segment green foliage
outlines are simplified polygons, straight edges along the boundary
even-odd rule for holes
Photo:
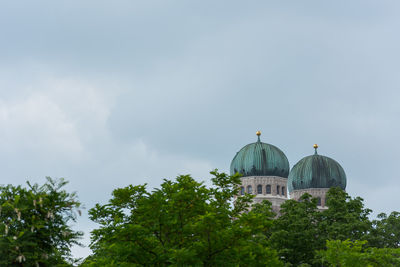
[[[372,246],[382,248],[400,248],[400,212],[393,212],[388,216],[383,213],[379,214],[377,220],[373,220],[372,225],[373,223],[373,228],[370,233],[368,237],[369,244]]]
[[[214,171],[211,188],[195,181],[188,175],[179,176],[173,181],[165,179],[160,188],[150,192],[142,185],[115,189],[107,205],[98,204],[89,211],[90,218],[99,224],[99,228],[92,231],[92,255],[86,258],[82,266],[304,266],[400,266],[400,213],[379,214],[377,219],[372,221],[368,219],[371,210],[364,208],[363,200],[358,197],[352,198],[340,188],[331,188],[327,194],[327,209],[317,210],[317,200],[306,193],[298,201],[288,200],[282,204],[279,216],[273,213],[270,201],[252,204],[253,195],[238,196],[241,182],[238,175],[231,176]],[[58,180],[47,178],[47,182],[42,186],[30,184],[26,187],[9,185],[0,187],[0,266],[70,266],[75,263],[70,254],[70,247],[78,242],[83,233],[74,231],[68,223],[76,220],[76,212],[80,212],[76,194],[66,192],[63,188],[67,182],[62,179]]]
[[[322,210],[317,209],[317,200],[308,194],[304,194],[299,201],[289,200],[283,203],[278,217],[272,212],[271,203],[267,201],[252,205],[252,194],[237,197],[241,179],[237,176],[230,176],[215,171],[210,188],[186,175],[177,177],[175,181],[165,180],[159,188],[149,193],[144,186],[130,186],[114,190],[110,202],[105,205],[97,205],[89,211],[90,218],[101,226],[93,231],[91,247],[94,253],[84,261],[83,266],[281,266],[375,266],[400,266],[399,257],[400,213],[394,212],[389,216],[382,214],[378,216],[379,220],[369,221],[368,216],[371,211],[365,207],[361,198],[352,198],[340,188],[331,188],[327,194],[327,208]]]
[[[343,241],[337,240],[332,241],[327,241],[327,250],[321,250],[318,254],[324,264],[329,264],[329,266],[352,267],[362,267],[366,266],[370,267],[393,266],[400,266],[400,249],[382,248],[364,248],[367,242],[367,241],[354,241],[347,240]]]
[[[318,225],[320,221],[320,214],[317,210],[317,199],[312,199],[310,194],[305,194],[301,197],[299,202],[294,200],[288,200],[281,205],[281,216],[277,218],[273,226],[270,241],[272,247],[276,249],[281,257],[286,261],[296,266],[302,264],[311,264],[314,258],[315,250],[320,249],[323,241],[317,238],[319,233]]]
[[[78,244],[78,240],[83,233],[73,231],[68,224],[69,221],[76,221],[75,211],[80,205],[76,198],[75,193],[68,193],[61,188],[68,183],[62,179],[56,180],[47,177],[47,182],[41,186],[37,184],[32,185],[28,183],[28,188],[10,185],[0,187],[0,266],[69,266],[67,262],[71,260],[70,247],[74,244]]]
[[[369,209],[365,209],[361,198],[352,198],[344,191],[339,188],[331,188],[327,194],[327,205],[329,208],[322,211],[317,211],[317,200],[312,198],[310,194],[304,194],[299,201],[289,200],[281,205],[281,215],[275,222],[272,231],[270,241],[271,246],[277,250],[279,254],[285,261],[295,265],[303,264],[318,265],[315,258],[315,254],[317,250],[321,250],[325,248],[326,240],[364,240],[371,230],[371,223],[368,218],[370,211]]]
[[[364,208],[363,199],[359,197],[351,198],[346,192],[339,188],[331,188],[326,195],[328,209],[324,210],[321,214],[322,215],[319,223],[319,227],[321,231],[321,239],[326,240],[344,240],[348,239],[353,240],[365,240],[371,228],[371,223],[368,216],[372,210]]]
[[[251,195],[240,196],[233,201],[238,192],[240,181],[239,175],[230,176],[214,171],[213,186],[209,189],[202,183],[197,182],[188,175],[178,176],[176,181],[164,180],[160,188],[149,193],[144,186],[130,186],[114,190],[112,194],[112,198],[107,205],[97,205],[88,212],[92,220],[100,224],[100,228],[92,231],[92,242],[91,247],[95,254],[86,259],[83,265],[94,266],[236,266],[284,266],[277,258],[276,252],[268,247],[266,233],[270,231],[273,215],[270,202],[258,203],[250,212]]]

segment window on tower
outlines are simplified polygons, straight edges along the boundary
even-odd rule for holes
[[[281,186],[277,185],[277,189],[276,190],[278,196],[280,193],[280,187]]]
[[[244,195],[245,193],[245,188],[243,187],[241,187],[241,195]]]
[[[247,193],[252,194],[252,186],[250,185],[248,186],[247,187]]]
[[[321,198],[319,197],[317,197],[317,205],[320,206],[321,206]]]
[[[285,197],[285,188],[283,185],[281,190],[282,192],[281,191],[283,197],[284,195]]]
[[[257,194],[262,194],[262,185],[258,185],[257,188]]]
[[[271,185],[266,185],[266,194],[271,194]]]

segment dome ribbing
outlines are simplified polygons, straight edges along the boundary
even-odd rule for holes
[[[296,164],[295,164],[290,172],[288,180],[288,189],[290,193],[294,190],[314,188],[324,188],[339,187],[345,190],[346,186],[346,175],[343,169],[340,164],[331,158],[325,156],[319,155],[318,156],[317,151],[314,155],[308,156],[302,159]]]
[[[287,178],[289,173],[289,163],[287,158],[283,152],[280,149],[273,145],[261,142],[259,137],[260,133],[258,131],[258,141],[254,143],[249,144],[243,147],[236,155],[233,159],[230,168],[231,176],[237,172],[245,176],[277,176]]]

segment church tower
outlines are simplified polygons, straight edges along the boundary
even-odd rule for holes
[[[272,204],[272,208],[274,212],[279,212],[281,204],[288,199],[287,194],[287,186],[289,171],[289,163],[287,158],[283,152],[280,149],[273,145],[261,142],[260,138],[261,132],[257,131],[257,141],[244,146],[235,156],[232,161],[230,167],[230,171],[231,175],[238,173],[242,174],[241,182],[242,181],[240,194],[244,195],[244,193],[254,194],[256,196],[252,199],[256,203],[260,202],[264,200],[269,200]]]
[[[304,193],[308,193],[318,199],[318,209],[326,209],[326,194],[330,187],[339,187],[345,191],[346,185],[346,175],[340,164],[333,159],[325,156],[319,155],[317,151],[318,145],[314,144],[315,154],[305,157],[295,164],[290,172],[288,179],[288,191],[289,189],[291,199],[298,200]]]

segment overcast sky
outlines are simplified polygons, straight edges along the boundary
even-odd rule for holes
[[[84,243],[89,244],[89,231],[96,226],[87,219],[87,210],[97,203],[106,203],[113,189],[131,184],[148,183],[150,187],[157,187],[163,179],[189,173],[199,180],[208,180],[212,169],[227,171],[234,155],[243,146],[256,140],[255,131],[262,130],[262,141],[276,145],[285,152],[292,167],[301,158],[313,153],[313,143],[319,143],[319,153],[333,158],[343,166],[347,175],[347,191],[353,196],[361,196],[375,213],[399,210],[400,116],[400,3],[396,1],[180,1],[135,1],[131,0],[97,1],[0,1],[0,169],[1,183],[24,184],[26,180],[43,183],[46,176],[67,178],[70,182],[68,190],[75,190],[86,207],[83,216],[79,218],[77,228],[86,232]],[[84,257],[90,253],[89,248],[74,248],[74,256]]]

